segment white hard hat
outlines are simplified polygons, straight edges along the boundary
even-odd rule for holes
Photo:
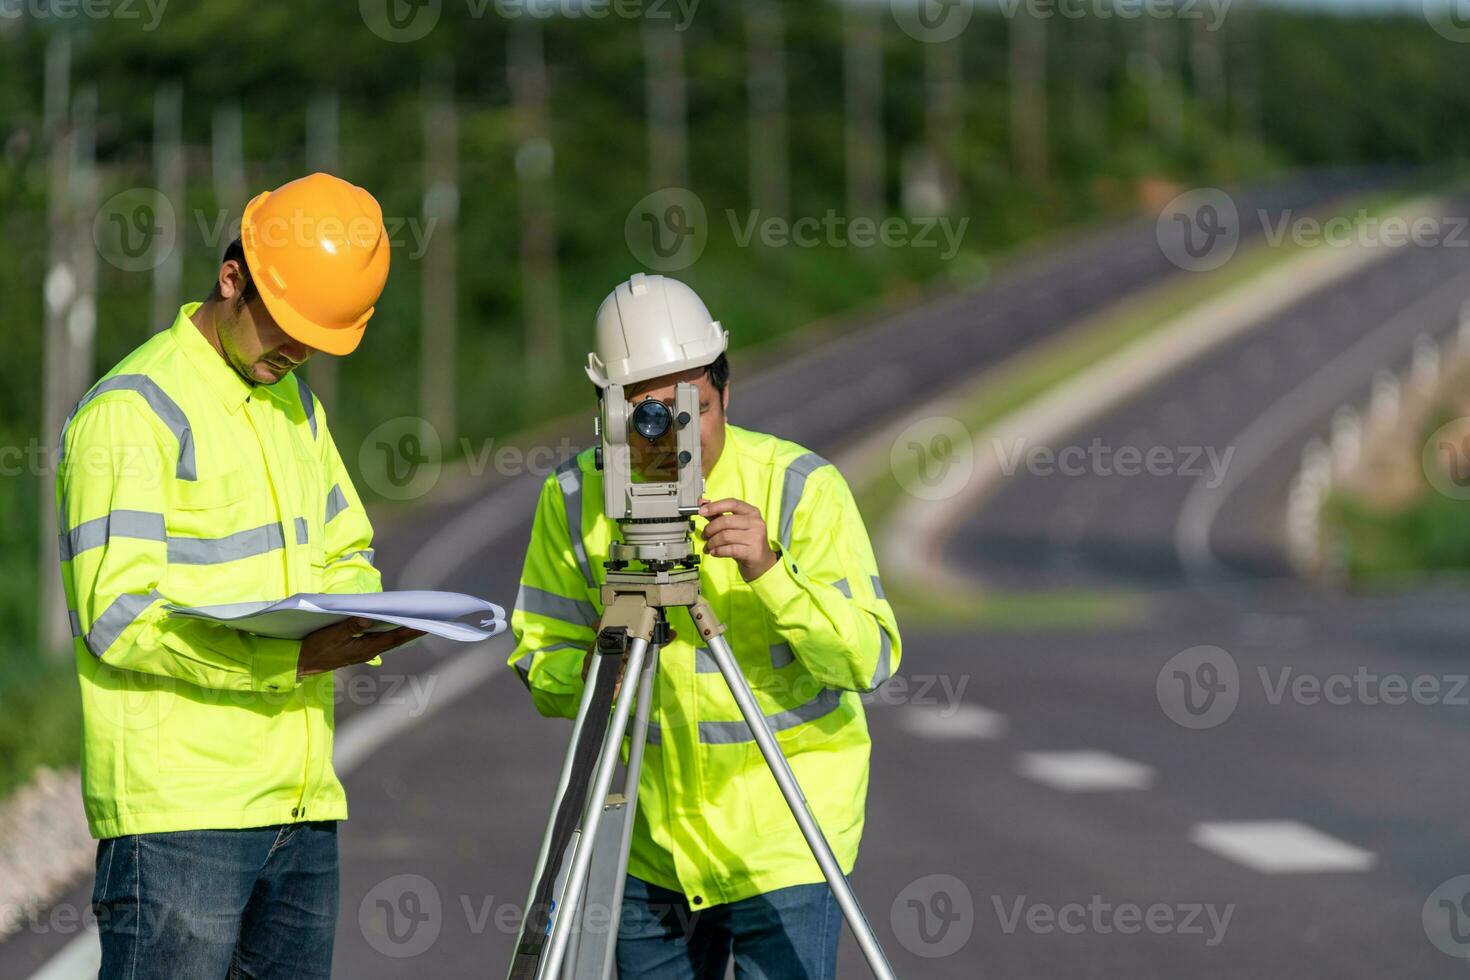
[[[728,333],[711,316],[703,301],[688,285],[668,277],[638,273],[619,285],[602,303],[596,315],[595,350],[588,355],[587,375],[600,389],[612,384],[625,385],[712,364],[728,347]]]

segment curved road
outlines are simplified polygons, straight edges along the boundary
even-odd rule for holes
[[[1171,928],[1128,935],[1091,926],[1079,934],[1002,928],[993,907],[977,914],[987,975],[1041,977],[1439,977],[1463,967],[1433,943],[1433,937],[1469,956],[1465,917],[1470,828],[1462,761],[1470,751],[1470,661],[1463,655],[1470,615],[1462,592],[1428,589],[1396,595],[1337,597],[1292,582],[1282,552],[1285,494],[1309,439],[1327,436],[1336,406],[1365,404],[1375,370],[1405,368],[1416,337],[1452,335],[1470,290],[1470,250],[1459,247],[1406,247],[1337,286],[1311,295],[1070,433],[1062,446],[1087,447],[1089,463],[1065,473],[1021,466],[948,541],[946,557],[993,586],[1105,590],[1144,598],[1144,619],[1122,629],[978,636],[968,649],[938,651],[939,670],[975,670],[974,701],[1008,720],[1008,736],[976,764],[962,805],[980,827],[970,873],[987,898],[1028,894],[1032,900],[1234,910],[1219,942]],[[1198,472],[1119,475],[1112,454],[1125,445]],[[1219,719],[1178,713],[1185,697],[1203,708],[1211,686],[1220,696]]]

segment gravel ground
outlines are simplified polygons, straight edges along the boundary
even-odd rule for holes
[[[92,866],[95,855],[95,843],[89,834],[83,810],[78,769],[70,768],[60,771],[41,767],[29,782],[0,804],[0,938],[13,933]]]

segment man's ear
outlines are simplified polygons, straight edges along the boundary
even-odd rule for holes
[[[730,384],[728,380],[721,394],[722,408],[722,414],[728,417],[728,407],[730,396]]]
[[[217,284],[217,289],[221,298],[227,301],[235,301],[243,294],[247,278],[244,270],[239,261],[232,259],[222,263],[219,270]]]

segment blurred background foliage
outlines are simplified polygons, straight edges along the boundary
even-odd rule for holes
[[[16,16],[31,1],[0,16],[0,316],[6,340],[0,367],[0,445],[26,447],[40,434],[48,149],[42,123],[46,45],[58,31],[71,35],[73,84],[98,86],[99,199],[153,183],[154,94],[162,84],[180,84],[187,175],[182,300],[204,298],[228,237],[211,228],[218,209],[211,176],[211,124],[219,105],[239,104],[250,194],[304,173],[308,102],[317,92],[340,98],[340,175],[373,190],[389,216],[418,219],[423,213],[423,81],[449,72],[459,113],[458,433],[471,440],[504,436],[584,405],[588,391],[580,370],[598,300],[638,266],[622,234],[630,208],[650,190],[642,25],[634,19],[541,19],[548,72],[562,356],[554,364],[527,364],[520,259],[517,132],[506,69],[509,22],[493,5],[445,1],[438,27],[417,43],[390,44],[366,28],[357,3],[267,4],[234,0],[168,4],[154,31],[137,20]],[[1050,17],[1045,23],[1043,99],[1018,105],[1014,97],[1016,19],[982,11],[956,41],[962,81],[955,132],[946,134],[955,179],[949,214],[970,219],[960,254],[945,262],[937,249],[741,247],[730,227],[749,218],[746,26],[741,3],[704,1],[684,29],[690,185],[710,215],[708,249],[682,276],[700,291],[742,348],[775,338],[822,317],[929,288],[982,282],[994,256],[1029,242],[1161,203],[1184,186],[1238,182],[1297,166],[1359,163],[1456,164],[1470,151],[1470,87],[1457,84],[1468,48],[1446,43],[1417,15],[1312,13],[1234,3],[1217,31],[1207,18]],[[0,756],[22,772],[33,762],[74,757],[73,684],[35,653],[37,513],[50,503],[47,476],[27,470],[0,479],[0,561],[10,586],[0,597]],[[834,2],[781,1],[784,20],[792,216],[846,213],[844,10]],[[349,467],[365,433],[385,419],[417,413],[421,267],[407,234],[364,347],[341,363],[337,394],[328,409]],[[902,32],[880,4],[884,207],[901,214],[906,156],[926,138],[928,47]],[[100,265],[94,379],[164,323],[150,322],[151,276]],[[1043,134],[1045,168],[1018,165],[1012,138],[1018,110]]]

